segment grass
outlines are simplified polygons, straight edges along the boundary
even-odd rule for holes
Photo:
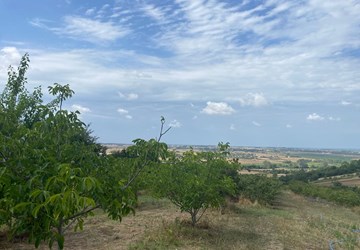
[[[360,246],[358,240],[359,235],[350,231],[354,228],[360,228],[360,224],[353,223],[360,220],[360,214],[351,210],[328,203],[323,203],[307,199],[289,192],[284,192],[276,207],[272,208],[250,205],[233,204],[228,207],[225,215],[219,215],[219,212],[214,210],[209,212],[198,226],[194,228],[184,221],[178,219],[174,221],[164,221],[156,230],[147,232],[141,240],[131,245],[130,249],[329,249],[329,241],[341,241],[341,249],[354,249]]]
[[[360,176],[358,176],[354,174],[346,174],[348,175],[334,176],[330,178],[314,181],[317,185],[324,186],[333,186],[333,182],[340,182],[342,185],[354,187],[360,187]]]
[[[146,195],[140,196],[140,200],[136,215],[124,218],[122,222],[112,221],[100,211],[93,217],[87,219],[82,232],[68,232],[66,236],[65,249],[201,249],[320,249],[329,249],[329,241],[341,241],[335,244],[336,249],[360,249],[360,233],[353,233],[352,229],[360,229],[360,207],[350,209],[328,203],[306,198],[285,190],[278,200],[275,207],[265,207],[247,202],[229,203],[223,215],[217,210],[209,210],[196,227],[192,227],[189,222],[189,214],[181,213],[167,200],[156,200]],[[0,249],[34,249],[33,246],[23,241],[12,243],[0,241]],[[39,249],[47,249],[45,244]]]

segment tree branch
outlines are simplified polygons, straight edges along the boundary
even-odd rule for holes
[[[87,209],[85,208],[83,211],[73,215],[63,220],[65,221],[72,220],[76,218],[86,214],[96,209],[101,207],[101,205],[99,204],[94,207]]]

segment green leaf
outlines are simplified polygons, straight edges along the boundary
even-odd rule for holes
[[[20,212],[21,211],[33,203],[29,202],[22,202],[20,203],[19,203],[15,206],[14,206],[13,210],[16,211]]]
[[[44,205],[40,204],[36,206],[35,207],[32,211],[33,212],[31,212],[33,217],[36,218],[37,218],[37,216],[40,210],[43,206]]]

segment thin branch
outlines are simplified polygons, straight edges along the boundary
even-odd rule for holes
[[[64,220],[64,221],[73,220],[75,218],[79,217],[88,213],[96,209],[101,207],[101,205],[99,204],[94,207],[87,209],[85,208],[83,211],[73,215],[65,219]]]
[[[131,178],[125,186],[123,187],[122,188],[123,191],[127,189],[131,184],[139,175],[148,163],[148,161],[144,162],[140,168],[138,170]]]
[[[63,230],[63,234],[64,233],[76,222],[76,218],[75,218],[73,219],[72,220]]]
[[[163,128],[165,123],[165,119],[162,115],[161,118],[161,123],[160,134],[158,139],[157,142],[160,142],[161,139],[163,135],[164,135],[172,128],[171,126],[164,132],[163,133]]]
[[[203,210],[201,214],[198,218],[196,222],[198,222],[201,218],[207,209],[209,207],[206,206]]]
[[[123,187],[122,186],[122,190],[126,190],[131,184],[140,174],[146,166],[150,161],[147,159],[148,155],[148,151],[147,150],[145,156],[145,160],[144,162],[138,170],[130,179],[127,184]],[[163,136],[173,127],[170,127],[163,132],[165,121],[165,119],[162,115],[161,117],[161,125],[159,137],[157,141],[159,143],[162,137]],[[156,149],[157,154],[159,150],[159,146],[157,143],[156,148]]]

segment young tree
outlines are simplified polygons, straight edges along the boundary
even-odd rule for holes
[[[228,144],[219,144],[219,151],[215,152],[195,152],[192,150],[185,152],[181,158],[177,158],[173,157],[168,159],[167,163],[160,164],[154,172],[152,185],[155,195],[159,197],[166,197],[174,204],[179,207],[182,212],[184,211],[190,214],[192,226],[195,226],[207,209],[211,207],[220,207],[223,203],[226,194],[233,194],[235,190],[235,186],[231,178],[226,175],[224,170],[236,167],[227,161],[225,157],[228,153]]]

